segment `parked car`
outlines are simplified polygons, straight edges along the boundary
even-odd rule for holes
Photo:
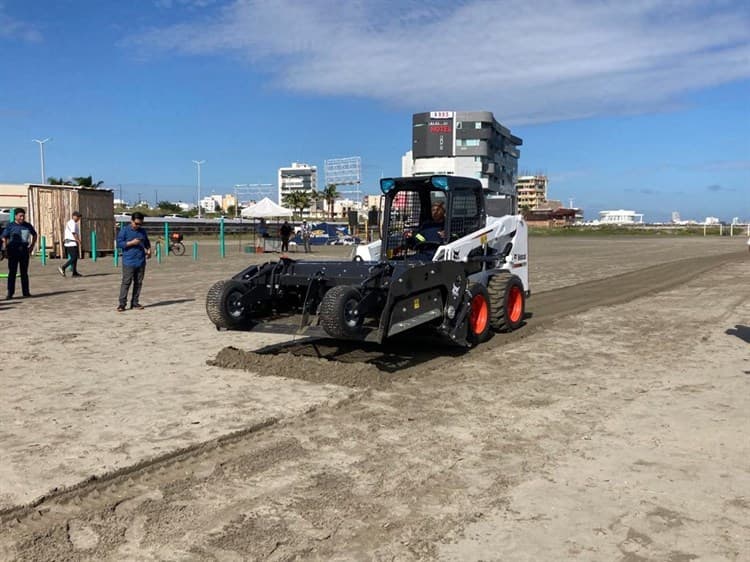
[[[360,239],[356,237],[346,235],[330,241],[329,240],[328,245],[343,245],[347,246],[356,245],[360,243]]]

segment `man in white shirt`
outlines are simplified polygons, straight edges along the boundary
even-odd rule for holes
[[[311,240],[312,231],[311,227],[306,220],[303,220],[301,227],[301,235],[303,240],[305,253],[309,253],[311,250],[311,243],[310,238]]]
[[[70,265],[72,272],[72,277],[79,277],[83,276],[77,270],[77,263],[79,256],[79,249],[81,244],[80,229],[80,221],[82,216],[79,211],[73,211],[71,220],[66,223],[63,243],[68,260],[60,267],[58,267],[58,271],[64,278],[66,275],[65,271]]]

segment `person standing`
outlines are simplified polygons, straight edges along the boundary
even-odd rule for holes
[[[132,283],[133,287],[131,301],[131,309],[141,310],[145,307],[140,304],[139,300],[146,267],[146,260],[151,257],[151,245],[147,234],[143,228],[144,214],[135,211],[131,216],[131,223],[123,227],[117,235],[117,246],[122,252],[122,278],[117,311],[122,312],[126,310],[127,298]]]
[[[310,224],[304,219],[301,226],[301,233],[304,245],[305,253],[310,253],[311,249],[311,236],[312,232]]]
[[[281,239],[281,252],[288,252],[289,248],[289,241],[293,230],[291,226],[286,219],[279,230],[279,234]]]
[[[78,211],[74,211],[71,218],[66,224],[64,235],[64,246],[67,260],[62,266],[58,267],[58,271],[64,278],[66,275],[65,270],[71,266],[72,277],[79,277],[83,276],[77,271],[77,263],[79,258],[81,245],[80,228],[80,221],[83,215]]]
[[[37,238],[37,233],[32,225],[25,221],[25,211],[22,207],[14,209],[15,221],[7,225],[0,235],[0,241],[4,247],[7,255],[9,271],[8,276],[6,300],[12,299],[15,292],[15,280],[20,267],[20,273],[23,297],[31,297],[29,286],[28,270],[30,255],[34,248]]]

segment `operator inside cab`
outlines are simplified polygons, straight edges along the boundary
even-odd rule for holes
[[[431,215],[430,219],[421,224],[415,237],[417,244],[426,243],[430,243],[443,244],[445,231],[445,208],[444,203],[440,201],[435,201],[431,207]]]
[[[422,260],[431,260],[437,248],[445,243],[445,217],[446,213],[444,201],[433,199],[431,203],[430,214],[426,220],[419,224],[418,228],[414,230],[408,230],[404,232],[404,238],[405,246],[416,251],[414,258]]]

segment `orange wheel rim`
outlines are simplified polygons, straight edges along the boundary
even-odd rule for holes
[[[523,308],[523,295],[521,289],[514,285],[510,290],[508,294],[508,302],[507,307],[509,319],[513,323],[517,322],[521,319]]]
[[[487,301],[482,294],[474,296],[471,301],[470,324],[471,329],[474,334],[479,334],[485,331],[489,318],[489,313]]]

